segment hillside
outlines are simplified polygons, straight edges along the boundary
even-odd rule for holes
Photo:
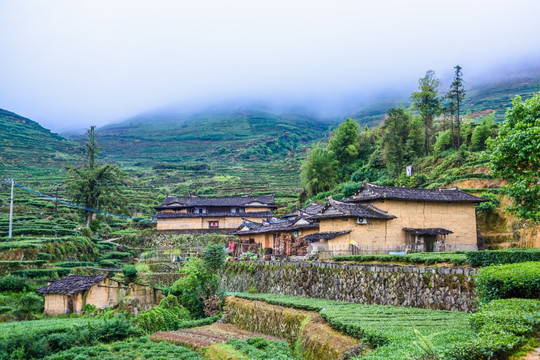
[[[0,133],[0,163],[6,165],[28,166],[28,165],[46,168],[49,167],[58,167],[78,152],[76,145],[57,134],[53,133],[36,122],[0,108],[0,127],[2,130]]]
[[[503,121],[506,109],[517,95],[527,98],[540,91],[540,66],[526,66],[521,68],[511,69],[503,69],[491,75],[469,80],[465,73],[466,97],[463,106],[464,114],[468,114],[473,119],[495,112],[496,121]],[[362,106],[351,116],[361,124],[371,126],[378,124],[384,119],[388,108],[396,106],[410,106],[410,93],[394,93],[390,95],[382,95]],[[444,95],[448,89],[451,79],[444,79],[439,89],[439,94]],[[409,90],[416,91],[416,87]]]

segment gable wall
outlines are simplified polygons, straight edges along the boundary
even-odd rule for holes
[[[475,207],[475,203],[441,202],[409,201],[389,200],[383,201],[379,200],[370,203],[371,204],[396,216],[397,218],[388,221],[388,238],[393,239],[397,239],[397,243],[405,243],[406,235],[402,229],[405,227],[416,228],[434,228],[438,227],[453,231],[454,233],[446,236],[446,251],[461,250],[477,250],[476,218]]]
[[[68,295],[58,294],[46,294],[45,297],[44,311],[46,315],[54,316],[62,314],[65,314],[68,308],[67,299]]]

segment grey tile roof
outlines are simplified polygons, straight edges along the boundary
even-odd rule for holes
[[[322,239],[327,240],[333,239],[342,235],[344,235],[352,232],[352,230],[346,230],[348,231],[332,232],[320,232],[311,234],[304,236],[300,239],[305,240],[312,242],[317,241],[318,241]]]
[[[376,219],[392,219],[396,217],[390,214],[389,213],[370,204],[363,204],[347,203],[335,200],[329,197],[327,200],[326,204],[316,215],[308,217],[310,220],[325,219],[349,217],[358,217]]]
[[[296,218],[301,216],[305,216],[314,215],[320,211],[324,206],[326,204],[321,204],[311,203],[311,204],[303,209],[287,214],[283,215],[282,218]]]
[[[272,208],[276,208],[275,201],[275,197],[272,193],[271,195],[254,196],[248,195],[240,196],[218,197],[211,197],[193,196],[185,197],[167,196],[161,206],[155,208],[158,209],[175,208],[184,207],[204,207],[208,206],[225,207],[229,206],[234,207],[250,207],[249,203],[254,202],[262,203],[265,206]]]
[[[467,193],[460,190],[456,187],[440,189],[421,189],[400,187],[396,187],[376,185],[368,183],[364,183],[357,193],[343,201],[348,202],[366,202],[374,200],[387,199],[403,200],[426,201],[461,202],[483,202],[488,200]]]
[[[233,235],[243,235],[264,233],[273,232],[293,231],[301,229],[314,228],[318,228],[319,226],[318,222],[310,222],[309,224],[305,224],[293,225],[293,222],[289,221],[277,221],[279,222],[261,223],[245,223],[240,226],[236,231],[231,233]],[[241,231],[239,230],[244,227],[248,227],[250,229],[246,231]]]
[[[156,219],[165,218],[196,218],[200,217],[207,218],[232,217],[250,217],[265,218],[274,216],[272,211],[265,211],[263,212],[238,212],[234,213],[230,212],[201,213],[169,213],[159,212],[154,216]]]
[[[49,285],[45,287],[35,290],[39,293],[44,294],[65,294],[72,295],[86,290],[105,279],[107,277],[104,275],[89,276],[77,275],[71,275],[55,281]]]

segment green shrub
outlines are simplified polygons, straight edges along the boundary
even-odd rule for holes
[[[129,282],[133,282],[136,278],[138,274],[138,272],[135,266],[133,265],[127,265],[122,268],[122,272],[124,276]]]
[[[0,277],[0,291],[12,291],[19,292],[25,289],[30,289],[31,285],[26,278],[20,276],[12,275],[7,275],[9,276]]]
[[[540,300],[522,299],[505,299],[503,300],[495,300],[481,306],[478,312],[470,317],[470,324],[478,336],[470,340],[459,343],[449,350],[446,357],[453,360],[505,359],[526,341],[526,336],[532,336],[540,330]]]
[[[25,269],[17,270],[12,273],[16,274],[16,275],[28,278],[34,278],[53,277],[51,278],[62,277],[68,275],[72,270],[68,268],[48,268],[46,269]]]
[[[19,300],[19,304],[16,310],[15,310],[17,314],[25,315],[33,313],[43,313],[44,301],[42,297],[34,293],[30,293],[22,296]]]
[[[505,264],[533,261],[540,261],[540,249],[506,249],[504,250],[482,251],[471,251],[466,253],[467,263],[474,267]]]
[[[190,319],[190,315],[189,311],[179,304],[178,300],[174,295],[169,295],[159,303],[161,304],[139,314],[134,321],[138,327],[147,333],[153,333],[159,331],[163,331],[176,330],[180,328],[180,324]]]
[[[212,244],[207,247],[204,251],[202,255],[203,264],[207,271],[210,272],[215,273],[221,269],[222,269],[225,263],[226,253],[223,245],[219,244]]]
[[[60,267],[66,268],[81,267],[88,267],[95,266],[95,264],[94,262],[82,261],[66,261],[64,262],[60,262],[54,263],[55,266]]]
[[[465,254],[445,252],[446,253],[416,253],[400,255],[377,254],[371,255],[358,255],[336,256],[332,259],[336,261],[374,262],[372,261],[389,262],[403,262],[407,263],[431,265],[442,263],[451,263],[455,265],[464,265],[466,262],[466,258]]]
[[[525,263],[509,264],[485,267],[479,270],[477,278],[477,293],[482,302],[487,302],[497,299],[516,298],[521,298],[540,299],[540,262],[523,262]]]
[[[112,252],[107,253],[100,257],[99,261],[103,260],[116,259],[120,260],[121,259],[125,259],[133,256],[132,255],[130,252],[126,252],[114,251]]]
[[[52,259],[52,255],[47,253],[39,252],[37,255],[38,260],[44,260],[48,261]]]

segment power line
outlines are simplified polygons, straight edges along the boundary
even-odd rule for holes
[[[43,197],[65,205],[83,210],[104,215],[116,217],[121,218],[128,220],[153,223],[156,221],[142,218],[136,218],[123,215],[115,214],[95,209],[90,208],[69,202],[69,201],[59,199],[32,189],[25,186],[17,183],[12,179],[4,179],[2,180],[12,182],[12,185],[16,186],[24,190],[35,194],[41,197]],[[13,194],[12,197],[13,200]]]

